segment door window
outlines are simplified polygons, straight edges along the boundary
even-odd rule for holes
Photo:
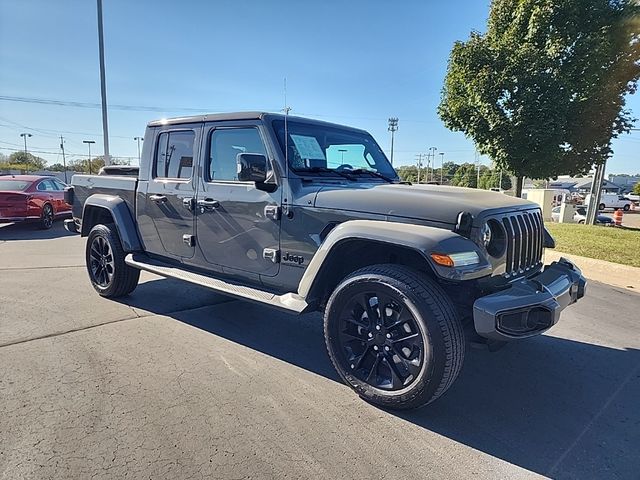
[[[56,191],[57,189],[54,184],[52,180],[47,179],[42,181],[38,184],[37,189],[39,191]]]
[[[193,131],[175,131],[161,133],[158,139],[154,168],[154,178],[190,179],[193,171],[193,149],[195,134]]]
[[[212,132],[210,139],[209,155],[207,172],[209,181],[238,181],[237,166],[237,155],[241,153],[252,153],[266,155],[266,151],[258,130],[255,128],[232,128],[228,129],[217,129]]]

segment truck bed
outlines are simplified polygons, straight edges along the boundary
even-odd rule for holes
[[[123,199],[129,207],[131,212],[135,212],[135,202],[136,190],[138,179],[132,176],[98,175],[79,175],[75,174],[72,179],[72,185],[74,188],[73,217],[81,219],[83,214],[82,210],[86,200],[90,196],[96,194],[116,195]]]

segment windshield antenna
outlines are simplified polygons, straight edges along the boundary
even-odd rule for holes
[[[288,198],[291,194],[291,188],[289,184],[289,171],[288,148],[288,114],[291,109],[287,103],[287,81],[285,76],[283,88],[284,92],[284,110],[283,108],[284,115],[285,157],[285,174],[287,186],[284,193],[285,195],[284,201],[285,207],[285,213],[288,217],[290,215],[290,211],[289,206],[290,199]]]

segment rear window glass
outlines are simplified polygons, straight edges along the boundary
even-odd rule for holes
[[[187,179],[191,178],[193,167],[193,147],[195,136],[194,131],[173,131],[161,133],[158,140],[158,145],[156,154],[154,174],[156,178]]]
[[[0,191],[23,191],[29,186],[31,182],[22,180],[10,180],[0,179]]]

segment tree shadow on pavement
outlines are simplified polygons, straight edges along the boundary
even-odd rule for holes
[[[45,230],[39,229],[37,224],[24,222],[10,224],[0,225],[0,241],[33,240],[45,240],[64,237],[68,236],[77,235],[68,231],[64,228],[64,223],[62,219],[58,219],[54,223],[51,229]]]
[[[435,403],[419,410],[404,412],[388,412],[416,425],[528,470],[555,478],[636,478],[640,467],[640,350],[611,348],[543,335],[491,353],[483,349],[468,348],[463,371],[451,389]],[[340,381],[326,354],[320,315],[316,314],[297,316],[279,312],[264,306],[238,301],[233,301],[206,307],[166,314],[177,320],[305,369],[334,381]],[[141,284],[136,292],[139,298],[160,294],[162,279]],[[136,301],[127,301],[128,305],[136,306]]]

